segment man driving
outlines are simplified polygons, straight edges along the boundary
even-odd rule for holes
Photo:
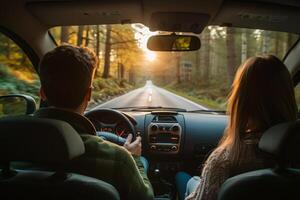
[[[113,185],[119,192],[122,199],[153,199],[153,192],[151,184],[146,174],[141,158],[141,137],[137,137],[132,143],[132,134],[129,135],[123,147],[104,140],[95,135],[95,129],[91,122],[83,115],[88,103],[91,98],[92,88],[92,82],[97,64],[97,59],[94,53],[87,48],[79,47],[68,45],[62,45],[44,55],[39,64],[39,73],[41,81],[41,86],[40,93],[42,100],[47,101],[49,107],[41,109],[35,113],[35,117],[57,119],[65,121],[72,125],[80,135],[85,145],[85,154],[73,162],[70,170],[77,173],[97,178]]]

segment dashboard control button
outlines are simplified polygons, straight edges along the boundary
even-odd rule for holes
[[[156,150],[156,146],[155,145],[151,145],[150,148],[152,150]]]
[[[177,146],[172,146],[171,149],[173,151],[177,151],[178,147],[177,149]]]
[[[158,126],[155,124],[154,123],[151,127],[151,131],[156,132],[158,130]]]
[[[180,147],[180,141],[182,133],[182,129],[179,123],[154,122],[152,121],[148,126],[148,135],[149,147],[148,147],[151,152],[151,153],[162,154],[177,154]]]
[[[176,132],[179,131],[179,126],[175,125],[172,127],[172,131]]]

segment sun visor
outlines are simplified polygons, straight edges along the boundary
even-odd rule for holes
[[[38,19],[41,23],[49,27],[59,26],[74,25],[82,25],[105,24],[123,24],[134,23],[139,22],[142,17],[142,7],[140,1],[134,0],[129,1],[114,1],[114,3],[107,1],[60,1],[38,2],[32,2],[27,4],[26,7],[32,15]]]
[[[300,33],[300,16],[299,7],[295,7],[284,5],[274,4],[259,2],[249,2],[247,1],[243,2],[235,1],[231,2],[225,2],[219,12],[214,18],[211,22],[211,25],[231,26],[234,27],[268,30],[296,33]],[[285,1],[282,1],[283,4]]]

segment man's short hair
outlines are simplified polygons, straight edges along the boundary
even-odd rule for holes
[[[45,54],[41,60],[39,66],[39,73],[42,87],[47,99],[49,105],[61,108],[67,108],[71,109],[78,108],[83,101],[86,94],[89,88],[91,87],[92,81],[97,64],[97,58],[94,52],[89,49],[84,47],[80,47],[69,45],[62,45],[57,47],[53,50]]]

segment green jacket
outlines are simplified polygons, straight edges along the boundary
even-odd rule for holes
[[[57,119],[65,121],[71,124],[80,134],[85,146],[85,154],[74,161],[71,165],[70,171],[100,179],[113,185],[119,192],[122,199],[134,199],[149,200],[154,198],[151,184],[145,172],[139,156],[133,156],[123,147],[104,140],[97,136],[89,134],[81,133],[84,127],[80,127],[80,120],[88,120],[80,115],[62,110],[50,108],[46,109],[41,109],[35,113],[35,117]]]

